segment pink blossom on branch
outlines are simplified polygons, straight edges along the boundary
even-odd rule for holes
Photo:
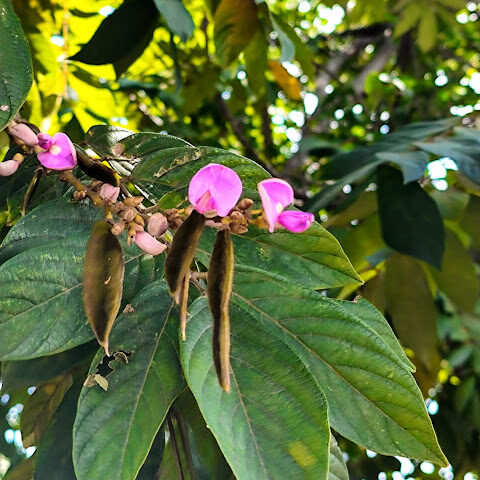
[[[297,233],[301,233],[310,227],[314,220],[313,214],[299,211],[283,211],[285,207],[291,204],[294,198],[294,193],[292,187],[285,181],[281,179],[271,178],[258,183],[258,190],[262,201],[265,218],[269,227],[269,231],[273,232],[278,223],[288,230]]]
[[[228,215],[231,210],[236,204],[242,192],[242,184],[240,179],[236,173],[231,169],[222,165],[211,163],[199,170],[193,177],[190,182],[188,195],[190,203],[194,206],[198,213],[204,214],[217,215],[224,217]]]
[[[27,145],[33,147],[38,144],[38,140],[37,136],[30,127],[24,124],[20,123],[16,123],[12,122],[8,127],[8,131],[12,136],[21,141]]]
[[[38,137],[39,146],[47,151],[38,153],[37,157],[41,164],[45,167],[52,170],[68,170],[73,168],[77,163],[75,148],[67,135],[63,133],[58,133],[51,137],[48,134],[40,133]]]
[[[157,255],[163,252],[167,247],[165,244],[160,242],[148,233],[144,231],[137,232],[134,240],[136,245],[148,254],[153,255]]]
[[[109,203],[114,203],[117,201],[120,191],[120,187],[116,187],[108,183],[104,183],[101,187],[99,191],[99,195],[101,198]]]

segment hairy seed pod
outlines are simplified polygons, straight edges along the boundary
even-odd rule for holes
[[[171,244],[170,250],[165,261],[165,277],[169,288],[170,294],[174,299],[179,305],[182,286],[185,276],[189,273],[191,263],[192,263],[198,242],[205,225],[206,218],[194,210],[191,215],[186,219],[176,233]]]
[[[77,155],[78,167],[90,177],[116,187],[120,186],[119,178],[115,171],[101,162],[100,161],[91,159],[85,150],[76,145],[75,148]]]
[[[234,253],[230,230],[223,230],[218,232],[212,253],[207,278],[207,288],[208,300],[213,320],[213,334],[212,345],[214,362],[220,386],[228,393],[230,390],[230,328],[229,305],[233,282],[234,264]]]
[[[121,246],[116,236],[111,233],[112,225],[102,220],[95,224],[88,243],[84,262],[83,283],[83,302],[85,311],[99,344],[104,348],[107,355],[109,355],[109,346],[108,341],[110,332],[120,307],[122,295],[124,271],[124,258]]]

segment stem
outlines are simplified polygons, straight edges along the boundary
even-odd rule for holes
[[[71,170],[65,170],[60,175],[61,180],[65,181],[71,184],[78,191],[84,191],[91,201],[94,207],[104,207],[104,202],[98,194],[89,190],[81,181],[74,176]]]
[[[167,422],[173,449],[174,455],[176,462],[180,480],[186,480],[183,471],[181,463],[180,455],[177,442],[176,435],[174,430],[174,426],[172,421],[170,411],[167,415]]]

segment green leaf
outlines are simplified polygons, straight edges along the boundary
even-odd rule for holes
[[[265,95],[266,85],[265,71],[268,69],[268,60],[267,56],[268,52],[268,46],[265,40],[263,33],[259,28],[244,51],[244,57],[246,73],[247,73],[248,83],[251,89],[257,97],[262,97]]]
[[[232,325],[232,353],[243,340],[236,329],[249,328],[255,339],[248,351],[248,363],[258,370],[268,363],[270,353],[290,358],[292,349],[311,372],[324,392],[329,406],[329,416],[332,427],[342,435],[365,447],[386,455],[397,455],[426,460],[445,465],[446,461],[439,447],[420,392],[410,372],[410,368],[370,325],[375,325],[376,319],[362,320],[368,313],[362,305],[356,310],[357,304],[348,304],[327,298],[316,292],[309,291],[275,276],[244,266],[236,266],[231,309]],[[189,362],[191,346],[195,341],[195,312],[191,310],[193,327],[187,325],[188,338],[182,356],[187,379],[206,419],[232,466],[221,440],[203,406],[198,390],[212,361],[206,349],[203,362],[198,355],[198,350]],[[270,394],[265,394],[262,400],[267,407],[270,398],[275,401],[275,387],[270,383]],[[247,396],[258,387],[251,382],[242,389],[242,397]],[[268,345],[274,337],[286,345],[275,345],[275,352],[270,352]],[[251,355],[261,349],[261,358],[254,361]],[[209,388],[202,390],[210,392],[210,382],[214,375],[212,371],[207,378]],[[235,372],[235,353],[232,354],[232,365]],[[208,399],[216,405],[217,397]],[[194,365],[197,377],[192,378]]]
[[[170,148],[181,147],[192,147],[192,145],[182,139],[167,134],[148,132],[143,132],[128,136],[119,140],[118,151],[121,151],[120,155],[123,157],[136,159],[137,158],[142,159],[158,151]]]
[[[349,480],[349,476],[348,472],[343,455],[334,436],[333,437],[333,433],[330,438],[330,460],[328,480]]]
[[[470,255],[458,238],[453,232],[447,229],[446,234],[446,247],[441,270],[430,268],[431,272],[441,291],[445,293],[455,305],[469,312],[473,311],[478,299],[479,291],[479,286],[474,264]]]
[[[95,125],[90,128],[86,134],[85,139],[86,143],[100,156],[116,156],[114,148],[121,140],[132,135],[131,131],[121,127],[102,125]]]
[[[46,430],[51,419],[61,402],[65,394],[72,385],[72,375],[68,373],[50,382],[40,385],[30,397],[25,402],[20,421],[22,436],[22,443],[25,448],[38,445],[39,441]]]
[[[93,337],[86,320],[81,300],[83,260],[86,244],[94,221],[102,215],[97,209],[65,202],[50,202],[34,210],[20,221],[10,232],[0,253],[10,259],[0,266],[0,302],[2,306],[0,313],[0,359],[5,360],[23,360],[61,352],[86,342]],[[123,297],[126,304],[135,293],[139,279],[139,259],[142,253],[135,245],[125,249],[126,269]]]
[[[286,33],[282,27],[286,30],[289,26],[284,24],[280,25],[275,15],[270,14],[270,16],[274,30],[277,32],[279,43],[280,41],[281,52],[280,63],[289,62],[293,59],[295,52],[295,46],[291,39]]]
[[[232,327],[231,375],[232,379],[231,391],[228,395],[219,387],[213,364],[211,346],[211,319],[205,297],[194,302],[190,309],[187,339],[182,345],[182,361],[187,380],[198,402],[200,409],[238,480],[253,479],[326,479],[328,471],[328,447],[330,434],[328,426],[327,407],[323,393],[309,371],[289,348],[278,338],[270,333],[254,315],[247,315],[236,301],[230,308]]]
[[[98,344],[91,342],[76,348],[54,355],[31,360],[7,362],[2,362],[2,368],[1,372],[2,380],[2,389],[8,392],[12,392],[16,390],[38,385],[51,380],[58,376],[63,374],[86,362],[90,363],[92,355],[98,350]]]
[[[403,345],[412,349],[415,353],[414,361],[420,375],[418,379],[425,392],[434,384],[440,364],[440,357],[438,352],[437,315],[435,304],[426,278],[420,265],[413,258],[396,253],[390,257],[386,264],[385,284],[386,298],[386,307],[392,319],[393,325],[398,336]]]
[[[80,396],[73,434],[74,441],[73,458],[78,480],[100,480],[104,478],[115,480],[134,480],[149,451],[155,436],[161,425],[171,403],[185,386],[177,353],[178,320],[164,281],[157,281],[145,288],[131,303],[134,312],[121,314],[110,337],[111,349],[132,352],[128,364],[116,363],[114,372],[108,377],[109,386],[107,393],[99,387],[84,388]],[[104,354],[101,350],[92,363],[91,374]]]
[[[394,31],[394,37],[398,38],[400,37],[416,26],[422,15],[425,14],[422,4],[415,2],[411,2],[402,12],[401,18],[396,25]]]
[[[0,43],[2,51],[0,58],[0,130],[2,130],[16,114],[24,102],[31,87],[33,79],[32,64],[28,43],[18,19],[9,0],[0,0]]]
[[[171,31],[180,37],[180,39],[184,42],[190,37],[193,32],[195,26],[191,16],[184,6],[181,0],[154,0],[156,7],[165,19]]]
[[[158,12],[152,0],[125,0],[123,4],[110,15],[105,18],[89,41],[70,59],[93,65],[99,65],[117,62],[121,61],[135,49],[138,43],[143,43],[145,32],[153,29],[158,20]]]
[[[245,48],[250,42],[258,28],[257,7],[254,2],[242,0],[222,0],[215,11],[214,20],[214,38],[217,56],[223,66],[228,66]]]
[[[420,19],[418,30],[418,37],[417,41],[420,48],[424,53],[429,51],[437,44],[438,26],[436,15],[434,9],[428,8],[424,10],[422,15]]]
[[[77,404],[84,379],[78,379],[68,391],[60,404],[53,417],[47,430],[42,438],[36,453],[36,460],[34,480],[76,480],[73,466],[72,455],[72,431],[77,408]]]
[[[418,151],[413,151],[409,152],[394,153],[388,152],[380,152],[376,154],[377,158],[386,162],[391,162],[397,164],[402,170],[404,184],[413,181],[414,181],[423,176],[429,161],[429,155],[424,152]]]
[[[285,231],[271,234],[263,230],[250,226],[247,235],[234,235],[235,263],[248,265],[280,275],[286,279],[313,289],[326,288],[362,282],[343,252],[337,240],[326,230],[318,224],[314,224],[305,233],[297,234]],[[210,229],[206,229],[200,241],[198,256],[207,266],[209,262],[209,253],[214,240],[214,232]]]
[[[457,163],[459,170],[475,182],[480,183],[480,141],[476,139],[464,135],[462,136],[437,140],[431,143],[421,142],[415,143],[418,147],[425,151],[441,157],[448,157],[452,159]]]
[[[379,213],[381,221],[382,235],[387,245],[401,253],[405,253],[425,261],[438,268],[441,267],[445,244],[445,236],[442,218],[435,202],[416,182],[403,183],[402,174],[396,169],[386,166],[381,166],[378,170],[378,199]]]

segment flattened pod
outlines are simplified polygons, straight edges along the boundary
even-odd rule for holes
[[[234,252],[231,234],[229,230],[218,231],[211,258],[208,272],[207,285],[208,300],[213,319],[213,338],[212,345],[214,362],[220,386],[226,391],[230,392],[230,328],[229,305],[233,282],[234,264]]]
[[[75,147],[77,155],[78,165],[82,171],[90,177],[103,182],[118,187],[120,183],[119,178],[115,171],[102,163],[100,161],[92,160],[86,152],[80,147],[76,145]]]
[[[122,249],[117,237],[111,233],[111,225],[105,221],[100,221],[95,224],[88,243],[84,262],[83,285],[83,301],[85,312],[100,345],[104,348],[107,355],[109,355],[109,348],[108,341],[110,332],[120,307],[122,295],[124,272],[124,258]]]
[[[184,279],[188,272],[192,263],[197,245],[205,224],[206,218],[194,210],[190,216],[186,219],[176,233],[171,244],[169,252],[165,262],[165,277],[170,290],[170,294],[179,305],[180,297]]]

